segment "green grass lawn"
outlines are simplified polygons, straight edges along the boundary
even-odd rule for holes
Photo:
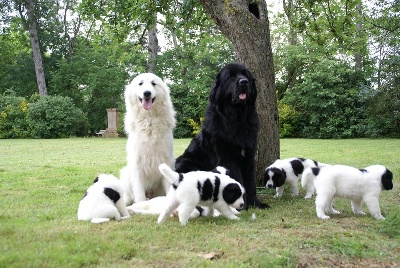
[[[282,199],[274,200],[272,191],[259,188],[259,197],[272,206],[269,210],[251,209],[240,213],[241,221],[229,221],[223,217],[191,219],[186,227],[182,227],[177,218],[172,218],[158,226],[156,216],[136,215],[125,221],[119,222],[113,221],[99,225],[78,221],[76,215],[79,202],[88,187],[99,173],[112,173],[118,177],[120,169],[124,166],[126,155],[125,149],[126,139],[76,138],[53,140],[0,140],[0,267],[78,267],[82,266],[111,267],[329,267],[400,267],[400,194],[399,185],[400,163],[400,139],[313,140],[295,139],[281,141],[281,158],[294,157],[306,157],[327,163],[352,165],[360,168],[373,164],[384,164],[394,173],[394,190],[381,193],[381,209],[386,221],[378,221],[369,216],[356,216],[352,214],[349,201],[336,199],[334,207],[343,213],[325,221],[316,218],[314,200],[304,200],[304,189],[299,197],[291,197],[287,189]],[[175,140],[175,156],[180,155],[190,141],[186,140]],[[215,253],[215,258],[211,260],[203,257],[208,253]]]

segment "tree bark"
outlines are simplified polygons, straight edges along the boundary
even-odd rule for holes
[[[361,36],[362,34],[363,29],[362,21],[362,1],[360,1],[357,5],[356,10],[357,8],[357,20],[356,27],[357,35]],[[362,64],[361,47],[362,45],[360,41],[358,42],[357,43],[356,50],[354,54],[355,62],[355,69],[359,71],[363,70],[362,69]]]
[[[266,167],[280,157],[278,114],[274,70],[270,36],[269,23],[266,3],[262,0],[257,0],[249,2],[248,0],[199,0],[205,9],[211,16],[223,34],[227,36],[234,46],[237,61],[242,63],[253,73],[256,78],[258,91],[257,108],[260,119],[260,129],[258,143],[258,152],[256,158],[256,173],[258,185],[262,179],[262,175]]]
[[[157,57],[159,48],[157,34],[157,22],[156,24],[157,18],[157,13],[155,13],[153,19],[154,23],[149,24],[148,35],[148,50],[150,54],[149,55],[147,66],[147,71],[151,73],[155,72],[154,71],[155,62]]]
[[[33,57],[34,64],[39,93],[40,96],[47,96],[47,88],[46,84],[45,75],[42,59],[42,55],[40,49],[39,40],[37,30],[37,26],[35,12],[34,4],[32,0],[24,0],[24,3],[27,10],[27,20],[29,31],[30,40],[32,49]]]

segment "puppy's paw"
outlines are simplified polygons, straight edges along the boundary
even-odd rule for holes
[[[130,206],[129,206],[127,207],[126,207],[129,214],[131,215],[135,213],[134,209]]]
[[[341,214],[341,212],[334,209],[333,208],[330,212],[333,214],[338,214],[336,215]]]
[[[374,218],[378,220],[386,220],[384,219],[386,218],[381,215],[373,215]]]
[[[121,217],[121,220],[125,220],[131,217],[129,216],[131,215],[129,215]]]
[[[318,218],[325,220],[330,219],[330,217],[326,215],[318,215]]]

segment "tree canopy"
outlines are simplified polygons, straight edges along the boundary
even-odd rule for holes
[[[137,74],[148,70],[151,51],[155,55],[153,71],[169,84],[178,119],[174,137],[190,137],[201,122],[207,101],[208,91],[217,72],[224,65],[235,60],[235,47],[216,25],[200,3],[195,0],[158,1],[138,0],[95,1],[90,0],[33,1],[7,0],[0,2],[0,105],[0,137],[30,137],[31,130],[28,124],[19,124],[20,128],[12,130],[11,118],[25,120],[28,112],[20,107],[25,103],[28,110],[40,99],[33,55],[26,2],[32,2],[44,73],[47,95],[67,97],[85,116],[88,123],[86,132],[81,129],[72,135],[90,135],[106,126],[106,109],[115,107],[124,110],[122,97],[125,84]],[[271,40],[279,115],[280,137],[331,138],[400,136],[399,39],[400,20],[399,16],[400,4],[393,0],[355,1],[332,0],[304,1],[286,0],[275,4],[279,11],[271,12],[272,8],[268,9],[271,31]],[[156,51],[149,49],[149,32],[157,25],[158,47]]]

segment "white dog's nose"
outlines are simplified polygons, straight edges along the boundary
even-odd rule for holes
[[[267,183],[266,188],[273,188],[273,184],[268,184]]]
[[[150,98],[151,96],[151,91],[146,91],[144,92],[143,93],[144,97],[146,98]]]

